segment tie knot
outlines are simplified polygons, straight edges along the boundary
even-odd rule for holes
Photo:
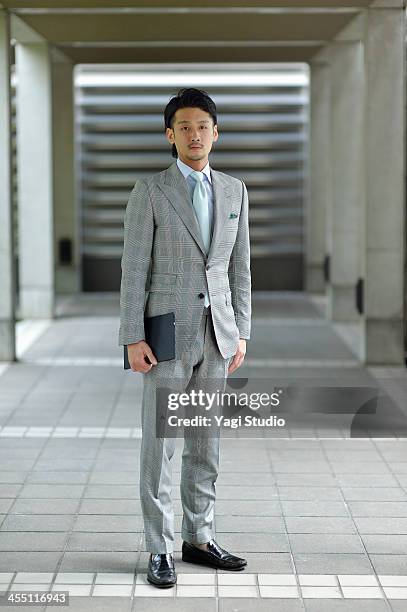
[[[202,182],[204,179],[204,173],[199,171],[192,171],[191,174],[192,178],[193,178],[198,182]]]

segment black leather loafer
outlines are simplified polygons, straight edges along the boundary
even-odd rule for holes
[[[176,575],[173,556],[170,552],[165,554],[151,554],[150,556],[147,575],[147,581],[157,587],[162,588],[170,587],[175,585],[177,580]]]
[[[195,563],[215,568],[235,571],[242,570],[247,565],[247,561],[230,553],[221,547],[212,539],[207,545],[207,550],[203,550],[187,542],[183,541],[182,550],[182,560],[191,563]]]

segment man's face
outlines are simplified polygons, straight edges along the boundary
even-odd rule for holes
[[[208,155],[211,150],[213,142],[217,141],[218,137],[217,126],[213,124],[213,120],[210,114],[199,108],[190,108],[189,107],[176,110],[173,119],[173,129],[169,128],[166,129],[166,135],[169,142],[176,145],[179,159],[190,165],[197,164],[204,166],[207,163]]]

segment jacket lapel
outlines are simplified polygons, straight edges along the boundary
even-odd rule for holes
[[[213,258],[221,238],[222,232],[227,220],[231,206],[230,186],[225,182],[223,175],[215,170],[211,169],[212,185],[214,209],[214,225],[212,239],[208,255],[208,261]]]
[[[158,182],[157,185],[163,192],[174,208],[206,258],[206,253],[201,234],[200,228],[190,200],[190,195],[185,178],[179,169],[175,161],[164,173],[164,182]],[[211,168],[214,211],[214,223],[212,239],[209,252],[207,258],[208,261],[213,257],[221,237],[222,229],[228,217],[230,206],[230,187],[225,181],[222,174]]]

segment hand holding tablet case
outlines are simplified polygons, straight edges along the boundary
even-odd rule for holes
[[[158,362],[163,361],[170,360],[175,358],[175,313],[171,312],[164,314],[144,318],[145,340],[151,349]],[[127,345],[124,345],[124,369],[130,369],[130,365],[128,359],[128,354]]]

